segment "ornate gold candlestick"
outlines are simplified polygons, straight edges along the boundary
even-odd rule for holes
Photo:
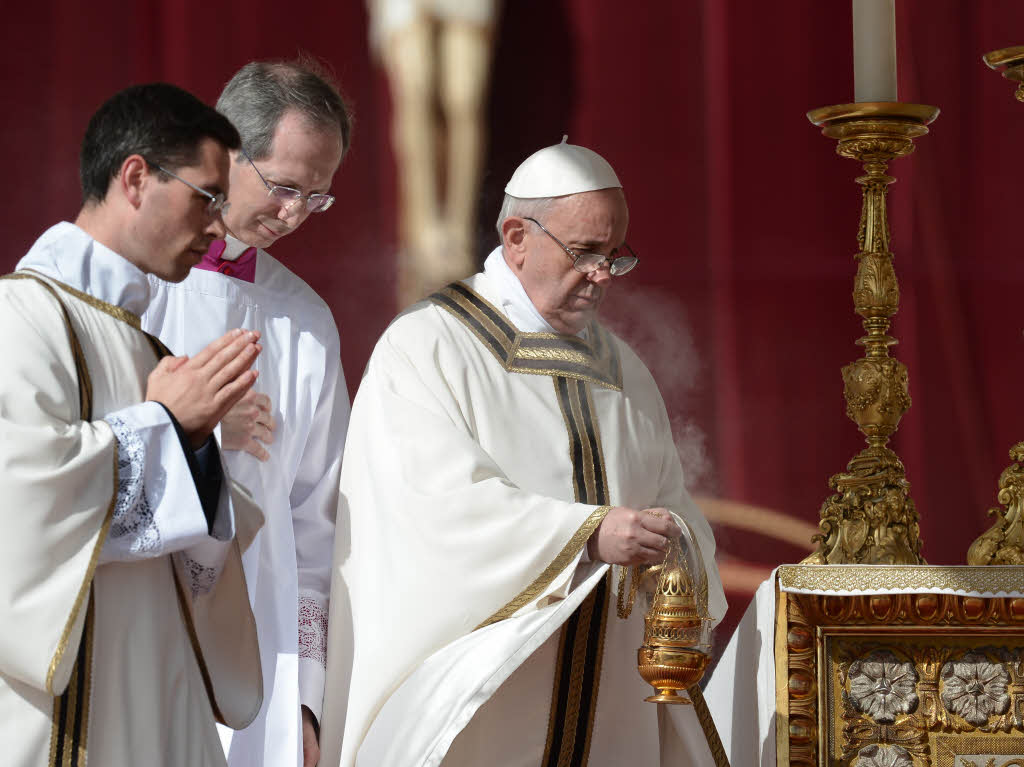
[[[1007,509],[991,508],[988,515],[997,517],[995,524],[972,543],[967,554],[968,565],[1024,565],[1024,470],[1020,465],[1024,460],[1024,442],[1015,445],[1008,453],[1013,463],[1000,475],[997,501]],[[1015,46],[990,52],[983,56],[984,61],[990,68],[1002,72],[1004,78],[1019,83],[1014,96],[1020,101],[1024,101],[1024,46]]]
[[[997,501],[1007,509],[991,508],[988,515],[997,517],[996,523],[971,544],[967,554],[968,565],[1024,565],[1024,468],[1020,467],[1024,459],[1024,442],[1015,445],[1008,454],[1014,463],[1003,471],[1000,477]]]
[[[998,71],[1002,71],[1003,77],[1018,83],[1015,95],[1018,101],[1024,101],[1024,46],[1015,46],[990,52],[983,56],[984,62],[991,68]]]
[[[866,334],[856,342],[865,348],[864,356],[842,369],[847,414],[865,435],[868,446],[848,463],[846,472],[831,476],[829,484],[837,492],[826,499],[821,508],[820,535],[813,537],[819,548],[803,562],[814,564],[921,564],[918,517],[901,460],[886,444],[910,405],[906,366],[889,356],[888,348],[897,342],[887,333],[899,302],[899,289],[893,265],[887,214],[887,186],[896,180],[887,174],[889,161],[914,151],[913,139],[928,133],[927,125],[938,116],[938,108],[925,105],[882,102],[866,102],[825,107],[809,112],[808,117],[827,136],[838,140],[837,153],[862,163],[866,174],[855,179],[864,189],[858,236],[857,270],[853,293],[855,312],[861,316]]]

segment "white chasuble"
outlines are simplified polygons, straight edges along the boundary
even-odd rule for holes
[[[660,706],[643,701],[652,692],[636,672],[636,651],[643,639],[642,608],[623,621],[617,617],[616,595],[622,570],[586,558],[586,542],[611,506],[667,507],[683,518],[697,534],[709,579],[708,608],[717,621],[725,612],[725,600],[715,566],[712,531],[687,494],[664,403],[649,372],[627,346],[595,323],[585,337],[519,332],[497,306],[501,298],[485,273],[454,284],[397,318],[377,344],[354,404],[342,475],[320,765],[416,767],[420,765],[629,766],[724,764],[719,739],[698,691],[693,706]]]
[[[257,714],[262,693],[255,625],[247,598],[240,554],[263,522],[259,509],[225,478],[209,528],[184,452],[167,413],[156,402],[143,402],[147,378],[165,349],[139,329],[138,313],[149,295],[144,274],[70,224],[60,224],[42,236],[14,274],[0,280],[0,496],[4,501],[0,564],[0,761],[17,767],[72,766],[220,767],[225,763],[214,721],[242,728]]]

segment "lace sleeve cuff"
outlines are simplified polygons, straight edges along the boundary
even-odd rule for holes
[[[146,495],[145,472],[147,455],[146,444],[138,432],[118,415],[110,414],[105,419],[116,437],[118,448],[118,488],[109,535],[104,548],[102,561],[131,558],[142,558],[158,555],[161,550],[161,535],[155,520],[153,509]]]
[[[106,414],[103,419],[112,431],[117,443],[117,492],[110,530],[102,550],[100,562],[129,561],[151,558],[186,549],[213,539],[229,539],[233,533],[233,522],[229,507],[224,515],[217,513],[212,535],[186,456],[170,417],[158,402],[143,402]]]
[[[326,667],[328,617],[326,605],[321,604],[319,600],[310,597],[300,596],[298,607],[298,649],[300,658],[318,662],[321,666]]]
[[[327,601],[300,595],[298,608],[299,695],[301,704],[307,706],[319,721],[321,714],[326,676],[326,663],[328,616]]]

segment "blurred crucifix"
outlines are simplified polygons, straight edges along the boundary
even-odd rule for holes
[[[401,308],[449,282],[475,273],[474,232],[485,140],[484,111],[486,88],[489,78],[498,0],[369,0],[371,38],[380,55],[389,80],[393,105],[393,137],[399,177],[399,238],[400,242],[398,295]]]

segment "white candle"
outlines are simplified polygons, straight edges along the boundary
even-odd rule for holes
[[[855,102],[898,102],[897,89],[896,39],[895,30],[895,0],[853,0]]]

